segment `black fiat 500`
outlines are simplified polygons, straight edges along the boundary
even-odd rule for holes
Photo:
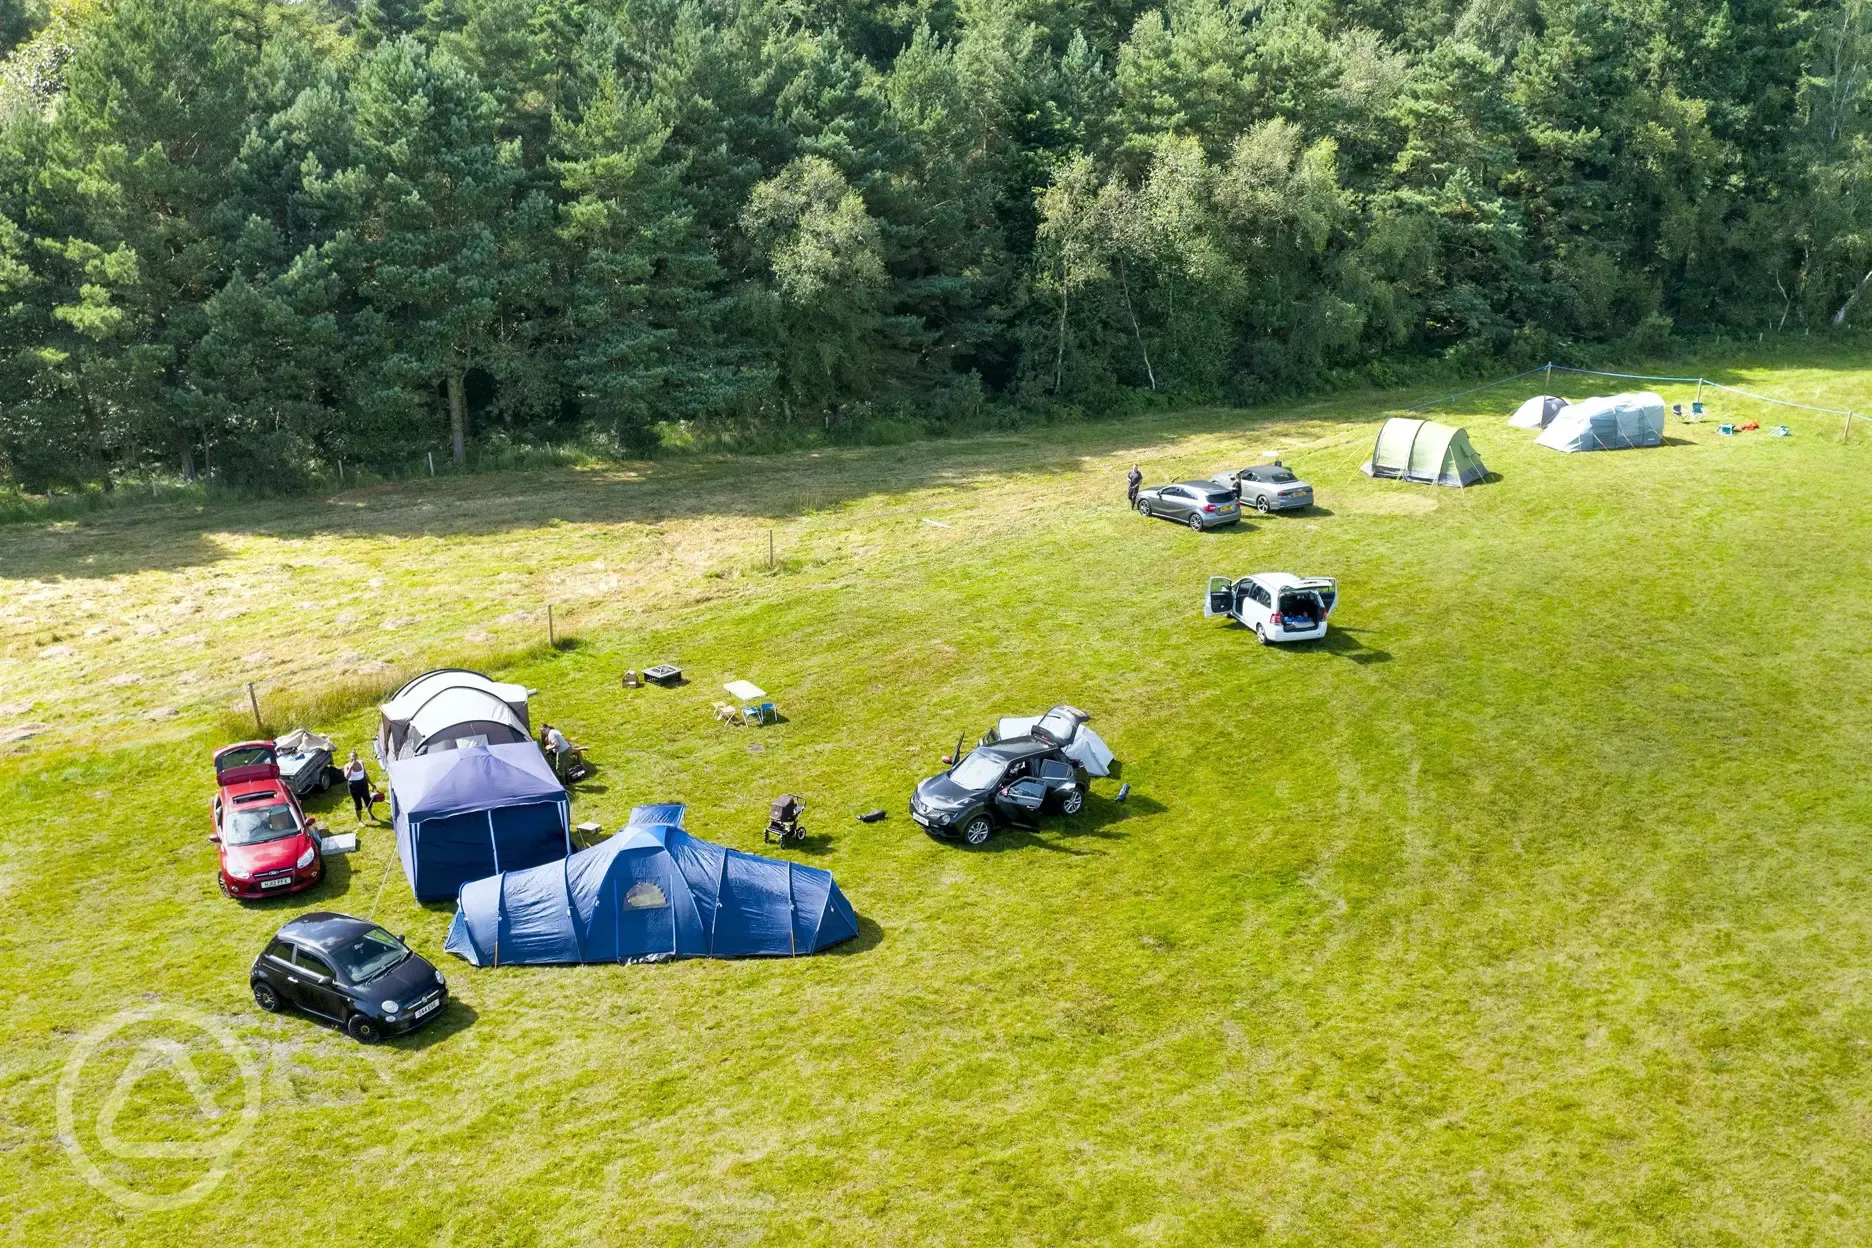
[[[282,927],[253,965],[250,984],[257,1005],[271,1013],[293,1006],[341,1025],[352,1038],[366,1044],[417,1029],[443,1012],[449,995],[443,974],[395,936],[367,920],[330,912],[313,912],[298,917]]]
[[[919,783],[910,801],[911,816],[932,838],[959,839],[974,847],[985,843],[996,829],[1003,827],[1038,828],[1040,815],[1048,809],[1072,816],[1082,809],[1090,780],[1085,771],[1065,755],[1055,742],[1035,737],[1022,737],[976,747],[949,770]]]

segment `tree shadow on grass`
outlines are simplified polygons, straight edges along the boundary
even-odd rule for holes
[[[868,498],[931,489],[995,489],[1004,475],[1084,472],[1121,453],[1142,455],[1192,436],[1254,433],[1284,423],[1349,425],[1371,423],[1369,409],[1335,399],[1285,414],[1206,409],[1148,419],[935,440],[898,447],[831,447],[766,456],[687,456],[647,462],[621,462],[607,468],[496,472],[443,479],[422,479],[294,498],[117,512],[71,522],[7,525],[0,578],[104,578],[146,570],[171,570],[219,561],[230,552],[212,535],[236,532],[286,540],[353,535],[408,537],[484,536],[562,523],[650,524],[708,516],[785,521]],[[747,489],[748,472],[759,475],[761,489]],[[1122,466],[1113,465],[1114,489],[1122,476]]]

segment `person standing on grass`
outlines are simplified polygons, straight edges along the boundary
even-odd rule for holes
[[[357,822],[361,824],[367,811],[375,822],[374,803],[365,766],[356,749],[350,751],[348,762],[342,771],[354,806]]]
[[[565,760],[571,749],[570,742],[560,730],[549,723],[542,723],[541,732],[541,744],[550,755],[555,773],[560,779],[564,779]]]
[[[1133,463],[1127,475],[1128,495],[1128,503],[1135,510],[1142,479],[1142,474],[1137,464]]]

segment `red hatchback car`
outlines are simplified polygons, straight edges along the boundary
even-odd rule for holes
[[[273,741],[256,741],[227,746],[215,753],[214,762],[219,790],[211,806],[213,832],[209,838],[217,845],[219,860],[218,880],[225,895],[238,899],[251,899],[300,891],[319,883],[324,873],[317,832],[307,819],[294,792],[281,780]]]

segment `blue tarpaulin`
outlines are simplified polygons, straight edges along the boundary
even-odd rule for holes
[[[571,852],[568,796],[537,746],[529,742],[463,748],[387,762],[398,853],[415,896],[424,901],[454,898],[463,884],[497,873],[562,860]]]
[[[463,885],[445,949],[478,966],[524,963],[638,962],[690,957],[797,956],[816,952],[858,934],[855,914],[827,871],[727,849],[695,838],[685,831],[681,804],[636,807],[627,825],[602,843],[563,860],[527,870],[507,871]]]

